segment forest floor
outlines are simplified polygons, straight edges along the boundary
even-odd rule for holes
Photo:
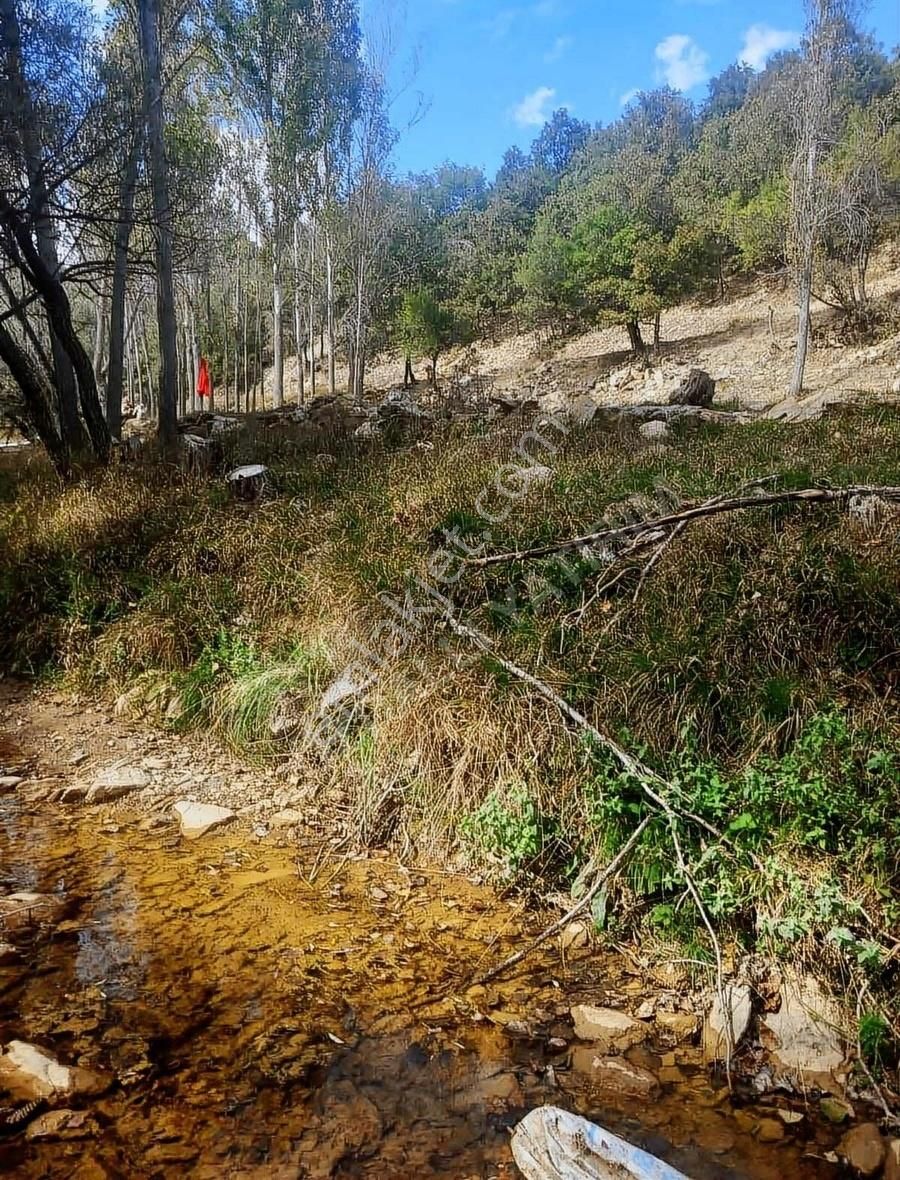
[[[691,300],[662,314],[662,352],[647,368],[633,366],[623,327],[599,328],[556,343],[537,332],[505,333],[495,342],[479,341],[470,347],[454,347],[439,359],[439,376],[445,379],[460,367],[483,374],[493,382],[494,392],[521,396],[532,391],[550,396],[545,409],[560,407],[588,390],[601,405],[664,401],[691,367],[706,369],[717,382],[717,399],[745,409],[764,410],[781,402],[787,395],[794,354],[795,314],[793,291],[785,275],[766,280],[733,280],[725,299]],[[871,395],[896,393],[900,372],[900,326],[886,324],[879,340],[861,345],[841,338],[838,312],[816,300],[813,305],[813,342],[805,377],[805,397],[812,398],[864,393]],[[885,247],[873,260],[870,273],[870,297],[885,309],[900,300],[900,258],[895,247]],[[368,366],[367,387],[381,393],[401,385],[404,357],[389,353]],[[287,400],[297,400],[296,369],[292,358],[286,362],[285,389]],[[337,365],[337,388],[346,388],[347,368]],[[266,404],[271,404],[271,369],[265,379]],[[425,359],[416,361],[416,377],[424,379]],[[318,392],[323,392],[324,380],[320,374]]]

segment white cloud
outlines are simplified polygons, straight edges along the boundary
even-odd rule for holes
[[[667,37],[656,46],[655,55],[659,63],[658,76],[675,90],[686,91],[707,80],[709,55],[689,36],[682,34],[673,34]]]
[[[550,63],[560,60],[572,45],[575,40],[570,36],[559,36],[544,56],[544,61]]]
[[[744,33],[744,44],[738,59],[756,70],[762,69],[771,55],[779,51],[798,47],[800,40],[800,34],[790,30],[779,30],[765,24],[754,24]]]
[[[620,96],[619,101],[619,105],[623,107],[627,106],[632,100],[636,98],[640,92],[636,87],[627,91]]]
[[[514,107],[512,114],[516,123],[523,127],[542,127],[548,120],[551,113],[548,109],[548,105],[556,95],[555,89],[543,85],[527,96]]]

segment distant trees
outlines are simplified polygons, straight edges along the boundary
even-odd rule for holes
[[[900,206],[900,67],[854,26],[852,0],[813,0],[801,50],[775,55],[760,72],[735,63],[713,79],[699,108],[667,86],[638,94],[614,124],[594,127],[556,110],[528,149],[510,148],[492,182],[477,168],[449,161],[417,176],[399,178],[391,161],[398,134],[389,117],[392,39],[368,23],[363,37],[357,0],[231,0],[188,7],[157,0],[110,4],[101,27],[82,0],[0,0],[0,409],[42,441],[62,474],[86,459],[105,463],[128,405],[155,411],[163,444],[176,442],[178,416],[195,407],[199,355],[209,362],[218,408],[250,413],[270,403],[316,394],[321,371],[336,392],[338,365],[345,365],[348,394],[363,399],[369,358],[392,342],[437,364],[448,346],[475,331],[487,336],[534,325],[560,332],[595,323],[622,325],[634,351],[660,340],[665,310],[696,290],[725,292],[732,274],[794,270],[798,288],[798,337],[792,388],[802,387],[813,295],[865,326],[871,315],[867,269],[873,249],[896,228]]]

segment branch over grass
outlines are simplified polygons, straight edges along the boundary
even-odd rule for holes
[[[855,496],[880,498],[887,501],[900,502],[900,486],[884,486],[858,485],[835,488],[810,488],[725,499],[718,498],[680,511],[531,548],[465,559],[463,564],[469,568],[482,568],[495,565],[537,559],[619,538],[637,535],[649,530],[683,527],[695,520],[735,511],[793,503],[834,503],[847,500]]]

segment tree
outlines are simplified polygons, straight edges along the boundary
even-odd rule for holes
[[[431,383],[435,388],[437,384],[437,367],[439,354],[455,342],[460,326],[450,309],[440,304],[428,290],[420,289],[404,295],[398,318],[398,336],[408,355],[415,354],[429,356],[431,364]]]
[[[800,77],[801,85],[795,108],[796,128],[796,146],[790,174],[791,187],[792,240],[797,286],[797,336],[794,366],[790,386],[790,394],[798,397],[802,389],[811,327],[810,312],[816,251],[829,216],[826,186],[823,182],[823,171],[828,148],[834,142],[840,70],[855,12],[854,0],[808,0],[807,24]]]
[[[160,367],[158,402],[158,430],[161,443],[166,450],[174,446],[177,436],[177,401],[178,379],[177,336],[173,264],[173,240],[167,152],[165,140],[160,42],[160,14],[157,0],[139,0],[139,23],[144,85],[144,102],[156,244],[157,324],[159,333]]]

